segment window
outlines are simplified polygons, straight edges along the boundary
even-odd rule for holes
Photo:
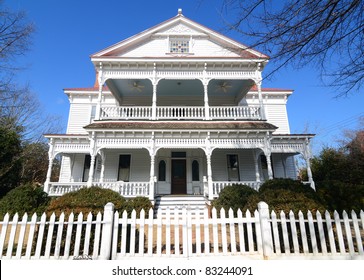
[[[96,114],[96,105],[94,105],[91,107],[90,122],[90,123],[93,122],[94,118],[95,120]]]
[[[194,160],[192,163],[192,181],[200,181],[199,170],[199,164],[197,160]]]
[[[170,42],[170,53],[181,53],[181,54],[185,53],[189,53],[189,40],[187,39],[171,39]]]
[[[166,181],[166,164],[164,160],[162,160],[159,162],[158,177],[158,181]]]
[[[172,158],[186,158],[186,152],[172,152],[171,155]]]
[[[130,169],[131,155],[120,155],[119,158],[118,178],[118,182],[119,181],[129,182],[130,174]]]
[[[240,181],[239,170],[239,168],[238,155],[234,155],[229,154],[231,155],[227,155],[227,160],[228,176],[228,180],[231,181]]]
[[[82,180],[83,182],[87,182],[88,180],[90,168],[91,162],[91,156],[87,154],[86,156],[85,154],[84,165],[83,172],[83,176]]]

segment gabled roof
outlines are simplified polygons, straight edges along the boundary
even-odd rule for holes
[[[229,49],[237,53],[237,57],[249,59],[257,59],[268,60],[268,56],[236,41],[226,36],[200,24],[184,16],[180,9],[177,15],[155,26],[145,30],[139,33],[91,55],[91,59],[106,58],[106,57],[111,58],[116,57],[121,53],[125,53],[126,51],[138,46],[142,42],[154,36],[159,36],[167,34],[173,36],[174,32],[176,37],[178,35],[183,35],[183,32],[188,32],[194,36],[200,36],[205,37],[212,41]]]

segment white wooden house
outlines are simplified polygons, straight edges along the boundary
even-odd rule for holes
[[[170,19],[92,55],[91,59],[96,71],[96,81],[94,87],[64,89],[70,101],[68,125],[66,134],[44,136],[49,139],[49,168],[44,190],[50,194],[56,196],[87,186],[99,186],[116,190],[126,197],[147,196],[153,201],[159,196],[173,194],[199,196],[209,200],[216,198],[224,187],[233,183],[244,183],[258,190],[261,183],[271,178],[296,178],[294,156],[301,154],[306,161],[310,185],[315,188],[309,165],[311,134],[290,134],[286,103],[293,91],[284,89],[262,89],[262,72],[268,61],[267,56],[185,17],[179,9],[177,16]],[[63,156],[59,182],[50,182],[53,159],[58,155]]]

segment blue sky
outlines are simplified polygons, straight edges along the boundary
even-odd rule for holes
[[[25,57],[20,58],[18,62],[27,68],[17,75],[19,82],[30,85],[31,89],[37,94],[45,110],[49,113],[61,116],[65,132],[67,121],[69,105],[67,97],[63,92],[63,88],[82,87],[93,86],[95,75],[89,56],[94,53],[126,38],[155,25],[176,15],[178,8],[182,8],[185,16],[206,26],[243,43],[247,41],[238,34],[225,32],[224,23],[221,13],[221,0],[172,0],[168,1],[158,0],[136,0],[132,1],[114,0],[97,1],[93,0],[5,0],[4,4],[14,10],[25,10],[30,21],[34,23],[37,30],[33,37],[33,43],[31,51],[27,53]],[[263,81],[263,87],[273,87],[294,89],[293,95],[289,98],[287,107],[290,124],[291,133],[313,133],[317,134],[313,143],[313,149],[316,154],[324,146],[335,146],[337,139],[341,138],[343,129],[354,129],[358,127],[358,118],[364,115],[364,97],[363,90],[347,97],[335,98],[332,89],[323,87],[318,77],[318,72],[312,65],[300,70],[286,69],[281,70],[272,81]]]

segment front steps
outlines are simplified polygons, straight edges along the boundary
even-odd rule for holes
[[[204,196],[200,195],[165,195],[156,197],[154,207],[154,217],[158,218],[158,213],[163,217],[165,217],[167,208],[169,208],[171,216],[177,213],[181,215],[183,208],[186,208],[191,214],[193,216],[197,215],[202,216],[204,215],[204,211],[207,207],[208,200]]]

